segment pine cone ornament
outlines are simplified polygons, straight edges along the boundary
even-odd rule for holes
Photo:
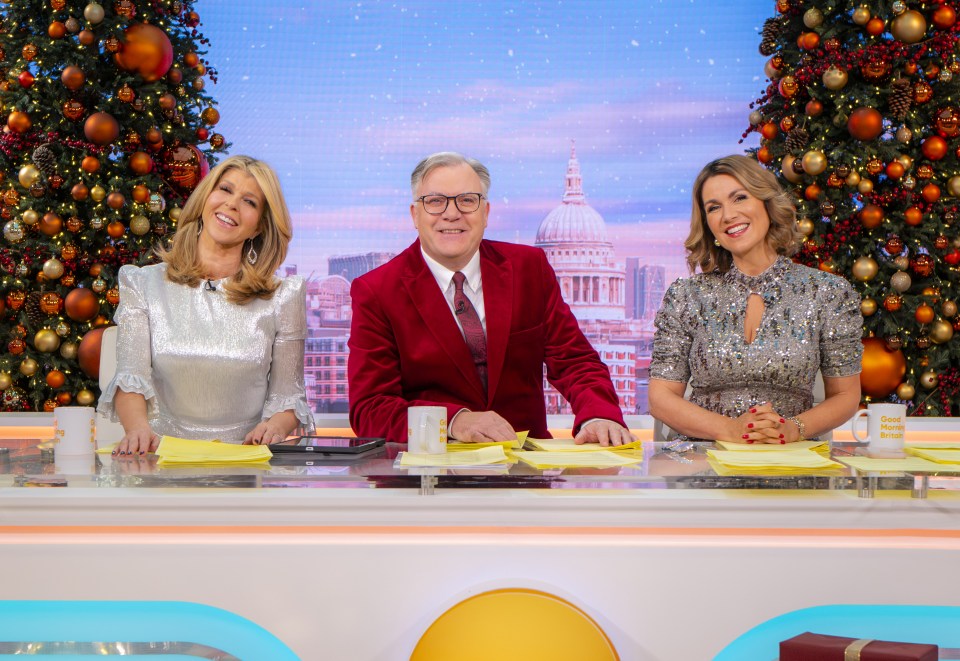
[[[891,89],[888,101],[888,107],[891,115],[895,118],[900,121],[904,120],[912,104],[911,85],[909,79],[901,78],[891,82]]]
[[[49,177],[55,174],[57,169],[57,159],[55,154],[47,142],[37,147],[32,154],[32,160],[37,167],[45,176]]]
[[[46,316],[40,308],[40,303],[41,293],[37,291],[33,291],[28,294],[24,307],[24,310],[31,327],[36,328],[40,326],[44,320]]]
[[[788,151],[792,152],[800,150],[806,147],[809,137],[807,130],[798,126],[789,132],[785,141],[785,145]]]
[[[776,43],[785,26],[783,20],[779,18],[768,18],[764,24],[761,37],[760,53],[765,56],[769,56],[776,52],[777,48]]]

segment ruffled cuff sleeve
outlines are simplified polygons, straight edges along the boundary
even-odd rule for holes
[[[302,278],[290,277],[285,279],[277,293],[277,334],[274,342],[268,394],[263,407],[262,419],[266,419],[282,411],[292,410],[303,427],[311,433],[315,428],[312,414],[306,399],[304,379],[304,350],[306,334],[305,283]]]

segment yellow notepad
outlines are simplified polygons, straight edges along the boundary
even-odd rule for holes
[[[448,442],[446,448],[448,452],[456,452],[469,451],[487,447],[499,446],[506,450],[522,448],[527,439],[528,431],[517,432],[517,438],[513,440],[479,443],[474,443],[454,441]]]
[[[495,464],[509,461],[501,445],[497,444],[477,449],[437,454],[417,454],[406,452],[400,454],[399,463],[401,467],[444,467],[477,466]]]
[[[863,472],[888,472],[892,473],[907,472],[928,472],[949,473],[960,472],[960,465],[940,464],[918,457],[892,458],[877,458],[859,456],[855,457],[839,457],[840,461],[849,466]]]
[[[225,464],[265,464],[273,457],[267,445],[243,445],[210,441],[181,439],[164,435],[156,451],[159,466],[180,465]]]
[[[618,446],[609,446],[605,447],[595,443],[586,443],[577,445],[573,438],[547,439],[538,439],[528,438],[529,444],[540,450],[550,452],[586,452],[635,450],[641,448],[641,441],[636,441]]]
[[[907,447],[904,451],[908,454],[941,464],[960,464],[960,449],[939,449],[925,448]]]
[[[541,450],[539,451],[517,451],[512,454],[525,463],[538,469],[589,467],[600,468],[628,466],[642,462],[642,456],[631,456],[626,453],[611,452],[606,450],[596,450],[589,452],[576,452],[562,451],[554,452]]]
[[[715,450],[708,450],[707,455],[721,465],[730,468],[776,471],[776,470],[842,468],[842,465],[808,449],[790,450],[768,451],[755,453],[751,452]]]
[[[727,451],[759,451],[763,452],[780,451],[805,450],[813,450],[819,453],[824,449],[830,451],[826,441],[821,441],[803,440],[785,444],[780,444],[756,443],[752,444],[738,443],[728,441],[716,440],[716,444]]]

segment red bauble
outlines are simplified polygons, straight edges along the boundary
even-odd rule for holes
[[[200,150],[192,145],[180,145],[164,149],[161,154],[161,167],[167,176],[167,180],[176,191],[184,195],[188,195],[209,171],[209,164]]]
[[[97,112],[89,116],[84,124],[84,131],[85,135],[90,142],[99,145],[104,146],[109,144],[116,140],[119,135],[120,128],[116,119],[108,113],[104,112]]]
[[[65,298],[64,303],[64,308],[68,317],[75,321],[82,322],[87,322],[96,317],[99,312],[100,306],[98,298],[90,289],[82,288],[76,288],[69,292]]]
[[[864,347],[860,379],[862,394],[878,399],[885,398],[899,386],[906,372],[906,360],[901,350],[889,351],[885,341],[880,338],[875,337],[862,339]]]
[[[154,82],[164,76],[170,68],[173,62],[173,49],[169,39],[164,31],[154,26],[144,23],[140,23],[130,26],[125,32],[125,42],[121,50],[114,55],[117,66],[127,71],[139,73],[145,82]]]
[[[35,81],[34,75],[29,71],[25,70],[19,74],[18,79],[19,84],[24,88],[30,88]]]
[[[939,136],[930,136],[921,144],[921,149],[925,157],[931,160],[941,160],[946,156],[948,149],[947,142]]]
[[[952,266],[960,264],[960,250],[954,248],[954,250],[946,254],[943,259],[947,263]]]
[[[856,139],[863,141],[868,141],[876,139],[883,132],[883,118],[880,112],[875,109],[866,107],[861,107],[853,111],[849,118],[847,127],[851,135]]]
[[[105,327],[99,327],[88,331],[83,337],[78,348],[77,355],[77,359],[81,369],[90,379],[99,379],[99,374],[100,358],[102,337]]]

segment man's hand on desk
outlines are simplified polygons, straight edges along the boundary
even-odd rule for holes
[[[615,422],[603,419],[595,419],[581,427],[580,431],[575,438],[575,444],[598,443],[602,446],[616,446],[632,442],[636,440],[629,430]]]
[[[516,438],[516,432],[505,419],[493,411],[477,412],[463,410],[456,414],[449,428],[449,434],[452,439],[463,442],[487,442],[506,441]]]

